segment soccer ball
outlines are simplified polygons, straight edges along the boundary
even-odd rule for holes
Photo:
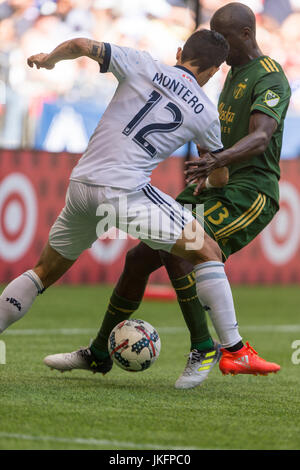
[[[114,362],[120,367],[128,371],[142,371],[148,369],[155,361],[159,355],[161,346],[161,342],[157,331],[146,321],[138,319],[130,319],[119,323],[111,332],[108,342],[108,347],[110,355]]]

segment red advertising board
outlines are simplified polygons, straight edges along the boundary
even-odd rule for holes
[[[6,283],[21,273],[35,265],[47,240],[50,228],[64,205],[66,191],[71,170],[81,156],[67,153],[54,154],[36,151],[8,151],[0,150],[0,283]],[[131,239],[123,239],[111,240],[103,238],[95,242],[92,248],[83,253],[61,281],[68,283],[95,283],[104,282],[111,283],[115,282],[122,270],[126,252],[138,241]],[[176,196],[183,185],[183,160],[178,158],[170,158],[161,164],[153,174],[152,183],[167,193]],[[167,276],[162,268],[153,277],[154,282],[167,282]]]
[[[0,150],[0,282],[6,283],[35,264],[48,237],[49,230],[63,206],[70,173],[80,156],[66,153],[57,154],[35,151],[8,151]],[[300,160],[282,161],[282,178],[280,183],[281,197],[281,209],[272,222],[257,239],[246,248],[231,257],[226,264],[229,277],[232,283],[295,283],[300,281]],[[83,253],[67,274],[63,277],[62,282],[71,283],[114,283],[121,273],[126,253],[137,241],[130,239],[121,240],[98,239],[92,248]],[[152,184],[175,197],[183,186],[183,161],[179,158],[170,158],[160,165],[153,174]],[[167,283],[167,277],[163,267],[150,277],[153,283]]]
[[[231,257],[226,264],[227,273],[232,283],[248,284],[287,284],[291,283],[295,284],[300,282],[300,159],[293,160],[282,160],[281,165],[280,196],[280,209],[272,221],[257,238],[253,241],[245,248]]]

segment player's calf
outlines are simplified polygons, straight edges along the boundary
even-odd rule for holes
[[[146,287],[149,275],[158,268],[162,266],[162,262],[160,258],[159,252],[154,250],[142,242],[127,252],[124,268],[121,277],[120,277],[116,286],[115,291],[118,295],[127,299],[135,301],[141,301]]]
[[[56,282],[73,264],[76,260],[70,260],[65,258],[52,248],[48,242],[43,251],[39,260],[33,270],[39,278],[43,284],[44,288],[47,288]]]
[[[42,282],[33,270],[29,270],[18,277],[9,283],[0,296],[0,333],[2,333],[5,329],[25,315],[33,303],[36,297],[44,291],[44,287]]]
[[[260,358],[254,349],[250,347],[248,343],[244,346],[239,335],[231,289],[225,272],[223,263],[219,260],[213,257],[217,254],[217,250],[214,255],[214,241],[206,237],[201,248],[189,254],[189,258],[194,262],[194,268],[196,276],[196,286],[198,297],[204,309],[208,312],[223,347],[221,351],[223,354],[220,363],[220,370],[225,374],[258,374],[265,375],[271,372],[277,372],[281,367],[274,363],[270,363]],[[204,261],[202,260],[210,257],[212,260]],[[182,241],[180,241],[179,248],[182,249]],[[181,255],[185,256],[184,250]]]
[[[231,290],[221,259],[221,253],[217,243],[204,233],[204,230],[198,222],[195,220],[186,225],[181,237],[174,246],[172,253],[181,256],[194,264],[194,269],[196,276],[196,287],[198,298],[204,309],[208,312],[223,347],[234,347],[239,344],[242,348],[241,337],[238,331],[238,327]]]
[[[0,297],[0,334],[12,324],[24,316],[30,308],[37,296],[64,274],[75,261],[67,260],[60,255],[47,244],[42,254],[40,259],[35,268],[24,273],[7,285]]]

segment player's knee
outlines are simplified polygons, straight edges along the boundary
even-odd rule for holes
[[[145,264],[142,257],[140,255],[138,245],[128,251],[126,255],[124,271],[126,271],[127,276],[128,275],[134,275],[138,274],[142,272]]]
[[[170,279],[174,279],[185,276],[190,273],[193,269],[193,265],[187,260],[177,256],[164,251],[160,251],[160,256],[163,263],[169,275]]]
[[[197,264],[210,261],[216,261],[221,262],[223,261],[222,257],[222,253],[219,246],[218,245],[213,239],[209,238],[208,237],[205,241],[203,248],[200,250],[195,250],[192,256],[192,260],[194,265]]]
[[[147,278],[151,273],[163,265],[158,251],[154,250],[143,243],[141,243],[127,252],[126,258],[124,272],[127,276],[139,278]]]
[[[222,262],[223,260],[222,252],[219,246],[215,240],[210,239],[210,247],[211,255],[215,257],[215,260]]]

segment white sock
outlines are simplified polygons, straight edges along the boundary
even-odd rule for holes
[[[6,286],[0,297],[0,334],[9,326],[25,315],[33,303],[38,294],[42,293],[44,289],[43,285],[40,279],[33,270],[29,270],[21,275]]]
[[[196,287],[199,300],[203,307],[207,310],[220,341],[223,347],[230,347],[238,343],[242,339],[238,331],[238,326],[236,318],[231,289],[225,272],[223,262],[212,261],[196,265],[194,268],[196,275]]]

